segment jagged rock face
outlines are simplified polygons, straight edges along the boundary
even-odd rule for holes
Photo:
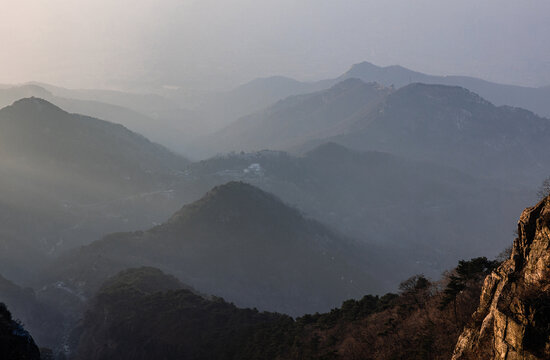
[[[524,211],[518,225],[518,237],[514,243],[511,258],[503,263],[500,267],[485,279],[478,310],[474,314],[472,322],[463,332],[459,339],[452,360],[481,359],[525,360],[550,358],[550,196],[535,206]]]

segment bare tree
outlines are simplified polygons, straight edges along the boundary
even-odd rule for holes
[[[550,195],[550,177],[549,177],[545,179],[540,187],[538,192],[537,194],[540,198],[544,198]]]

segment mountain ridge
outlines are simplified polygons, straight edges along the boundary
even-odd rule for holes
[[[215,189],[196,202],[185,206],[166,222],[147,231],[113,234],[60,258],[50,275],[73,285],[86,284],[85,289],[74,291],[91,294],[105,278],[126,267],[153,266],[173,274],[202,293],[214,293],[242,305],[297,314],[308,310],[324,309],[336,304],[347,296],[369,289],[378,292],[379,285],[367,272],[367,264],[375,262],[361,246],[334,233],[318,222],[305,218],[272,195],[245,183],[231,182]],[[359,260],[359,254],[365,255],[366,259]]]
[[[179,156],[118,124],[77,114],[71,114],[45,100],[36,97],[17,100],[13,105],[0,109],[0,163],[4,171],[0,184],[5,190],[0,196],[2,244],[7,249],[1,255],[0,272],[19,283],[27,284],[32,278],[28,273],[50,261],[57,252],[92,241],[103,234],[119,230],[138,229],[161,219],[172,212],[181,195],[178,191],[177,184],[181,176],[179,172],[190,162]]]

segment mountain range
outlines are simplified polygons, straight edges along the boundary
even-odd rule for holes
[[[483,257],[461,261],[438,282],[434,282],[421,275],[413,276],[399,284],[399,292],[378,296],[367,295],[358,300],[349,299],[327,313],[307,314],[295,319],[276,313],[260,313],[256,310],[238,308],[217,297],[198,294],[173,278],[154,268],[139,268],[122,271],[105,282],[91,301],[83,321],[73,334],[77,359],[130,358],[144,359],[152,357],[200,359],[214,358],[233,359],[430,359],[438,360],[453,359],[541,359],[548,358],[548,295],[546,270],[548,237],[548,213],[550,197],[523,212],[518,225],[518,235],[510,252],[493,261]]]
[[[505,105],[527,109],[543,117],[550,117],[550,109],[547,101],[550,96],[550,87],[533,88],[492,83],[479,79],[461,76],[434,76],[417,72],[398,66],[380,67],[367,62],[363,62],[354,65],[342,75],[329,79],[312,82],[304,82],[281,76],[254,79],[250,82],[227,91],[198,94],[191,94],[186,91],[163,89],[157,93],[135,93],[107,90],[83,89],[69,89],[42,83],[32,83],[16,86],[3,86],[0,90],[0,105],[5,106],[22,97],[34,96],[43,98],[71,112],[79,113],[121,124],[162,144],[177,152],[196,159],[210,156],[232,144],[226,140],[224,147],[218,146],[206,152],[202,141],[196,141],[197,137],[203,138],[212,133],[228,131],[223,128],[228,127],[241,118],[255,117],[258,112],[263,113],[262,117],[269,116],[270,111],[263,111],[290,96],[310,94],[328,89],[345,80],[355,78],[368,83],[376,82],[382,86],[394,90],[413,83],[437,84],[463,87],[479,95],[497,106]],[[312,133],[316,129],[309,129]]]
[[[518,185],[537,186],[547,175],[550,132],[550,121],[525,110],[504,106],[497,107],[475,94],[463,88],[438,85],[412,84],[394,91],[353,79],[348,79],[326,90],[308,95],[301,95],[288,98],[267,109],[243,118],[224,129],[203,140],[219,152],[260,150],[266,148],[277,150],[289,150],[300,153],[311,149],[324,142],[332,141],[354,149],[383,151],[419,160],[437,162],[479,176],[496,179]]]
[[[534,199],[535,188],[550,174],[550,120],[523,109],[501,104],[518,92],[533,99],[533,112],[547,89],[531,89],[492,84],[469,78],[428,76],[399,67],[380,68],[364,62],[338,78],[308,84],[281,77],[260,79],[230,91],[178,100],[179,93],[137,94],[99,90],[72,90],[41,84],[0,87],[0,129],[0,188],[0,303],[0,344],[23,339],[36,358],[34,342],[58,352],[91,359],[113,356],[149,357],[165,352],[167,357],[218,358],[227,350],[227,358],[426,358],[449,358],[460,333],[455,358],[478,357],[483,351],[545,357],[548,334],[540,324],[548,321],[545,305],[547,288],[544,273],[548,199],[522,215],[511,259],[490,261],[481,256],[493,257],[510,242],[515,214]],[[431,282],[458,260],[478,256],[445,273],[441,282]],[[204,160],[193,162],[155,142]],[[472,322],[467,319],[479,304]],[[449,86],[453,81],[467,87]],[[490,274],[482,291],[482,280]]]
[[[209,154],[223,153],[230,151],[252,151],[264,149],[281,150],[296,147],[313,140],[326,138],[330,136],[339,134],[346,130],[351,120],[366,109],[373,108],[391,91],[374,83],[367,84],[357,79],[348,79],[331,87],[330,89],[303,95],[292,96],[280,101],[268,108],[244,117],[234,122],[225,128],[200,141],[204,144],[205,151]]]
[[[356,78],[368,83],[375,82],[384,86],[398,88],[415,83],[434,84],[463,87],[478,94],[498,106],[505,105],[524,108],[544,117],[550,117],[550,106],[547,101],[550,96],[550,86],[542,87],[528,87],[495,83],[474,77],[450,75],[444,76],[431,75],[408,69],[399,65],[379,66],[365,61],[353,65],[344,73],[336,77],[312,82],[305,82],[282,76],[274,76],[256,79],[225,92],[206,97],[202,106],[218,109],[217,105],[226,102],[224,106],[219,107],[219,112],[226,110],[230,111],[226,118],[235,119],[266,107],[289,96],[304,94],[327,89],[341,81],[351,78]],[[181,100],[183,97],[175,97]]]
[[[26,98],[0,110],[0,163],[4,171],[0,184],[4,190],[0,196],[0,211],[3,215],[1,225],[3,251],[0,272],[11,279],[23,282],[34,276],[28,274],[40,266],[57,251],[86,243],[106,233],[119,230],[140,228],[161,220],[177,208],[172,201],[177,201],[177,189],[174,185],[178,177],[178,171],[188,164],[187,160],[119,125],[81,115],[70,114],[44,100],[37,98]]]
[[[392,86],[399,88],[414,83],[434,84],[463,87],[477,94],[498,106],[505,105],[527,109],[543,117],[550,117],[550,104],[547,102],[550,97],[550,87],[528,87],[495,83],[480,79],[466,76],[440,76],[430,75],[408,69],[398,65],[380,67],[368,62],[362,62],[352,66],[348,71],[337,78],[337,80],[341,80],[349,78],[358,78],[367,82],[376,82],[386,86]]]
[[[54,281],[62,281],[76,293],[89,297],[97,290],[105,279],[126,268],[145,265],[157,267],[174,275],[202,293],[214,293],[238,305],[293,314],[330,309],[346,298],[358,296],[364,293],[381,291],[381,285],[368,271],[377,268],[376,247],[371,251],[365,246],[335,233],[316,221],[305,218],[296,210],[287,206],[274,196],[245,183],[231,182],[213,189],[201,199],[185,206],[164,223],[145,231],[112,234],[87,246],[72,251],[59,258],[46,275]]]
[[[135,94],[111,91],[93,90],[70,90],[46,84],[33,83],[17,86],[10,86],[0,90],[0,108],[7,106],[22,98],[37,97],[46,100],[67,111],[105,120],[122,125],[133,131],[143,135],[152,140],[167,146],[174,151],[181,153],[185,152],[185,145],[198,134],[204,134],[207,130],[204,119],[197,113],[182,108],[171,101],[157,95]]]
[[[412,273],[424,273],[431,276],[437,276],[460,259],[480,255],[493,256],[499,253],[514,234],[509,225],[517,215],[517,210],[526,206],[533,198],[531,192],[522,188],[502,186],[491,181],[470,175],[444,165],[412,160],[386,153],[354,151],[334,143],[326,143],[301,156],[275,151],[223,155],[189,165],[184,172],[187,194],[202,194],[212,187],[231,181],[245,181],[273,194],[312,217],[348,236],[367,244],[381,246],[394,260],[384,273],[389,289],[393,289],[397,282]]]
[[[345,73],[333,78],[310,82],[305,82],[282,76],[275,76],[258,78],[229,90],[192,96],[177,90],[163,92],[163,95],[177,102],[186,104],[209,121],[211,130],[221,129],[240,118],[264,109],[290,96],[306,94],[327,89],[346,79],[355,78],[368,83],[375,82],[383,86],[397,89],[413,83],[435,84],[453,86],[460,86],[480,95],[497,106],[505,105],[527,109],[543,117],[550,117],[550,106],[548,100],[550,96],[550,87],[542,87],[538,88],[501,84],[466,76],[438,76],[426,74],[395,65],[382,67],[366,61],[352,65]]]

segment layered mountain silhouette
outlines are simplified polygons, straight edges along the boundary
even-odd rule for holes
[[[201,292],[216,294],[240,305],[297,314],[328,309],[346,298],[380,290],[379,283],[368,274],[368,270],[375,268],[375,256],[365,248],[332,232],[318,222],[304,218],[298,211],[289,207],[273,196],[245,183],[232,182],[215,188],[198,201],[185,206],[163,224],[143,232],[113,234],[60,258],[50,273],[54,278],[64,281],[76,292],[89,297],[106,278],[125,268],[144,265],[157,267],[173,274]]]
[[[333,141],[355,149],[383,151],[415,159],[437,162],[480,176],[536,187],[545,176],[550,165],[547,157],[550,135],[550,120],[539,117],[529,111],[505,106],[497,107],[475,94],[463,88],[437,85],[412,84],[395,91],[349,78],[328,90],[316,93],[291,97],[259,113],[245,117],[212,136],[208,142],[224,150],[247,151],[267,148],[281,150],[306,151],[324,142]]]
[[[536,88],[502,84],[495,83],[472,77],[464,76],[438,76],[430,75],[408,69],[398,65],[381,67],[368,62],[364,62],[353,65],[348,71],[336,79],[343,80],[349,78],[357,78],[367,82],[376,82],[388,86],[392,85],[398,88],[414,83],[436,84],[463,87],[478,94],[489,101],[497,105],[506,105],[524,108],[532,111],[541,116],[550,117],[550,106],[548,100],[550,97],[550,88],[546,87]]]
[[[157,178],[187,163],[185,159],[175,155],[158,145],[150,142],[142,136],[127,130],[123,126],[92,118],[68,113],[46,101],[38,98],[20,99],[12,105],[0,110],[0,124],[2,131],[0,136],[2,156],[17,160],[44,163],[55,166],[57,163],[71,166],[74,172],[86,172],[86,176],[118,182],[127,185],[127,177],[134,178],[132,183],[136,185],[154,183],[161,180]],[[138,175],[142,179],[135,179]]]
[[[211,121],[216,128],[222,128],[239,118],[261,110],[289,96],[309,93],[326,89],[332,85],[332,82],[303,82],[283,76],[271,76],[273,77],[258,78],[228,91],[212,93],[204,95],[199,101],[196,110]]]
[[[329,89],[305,95],[298,95],[287,98],[266,109],[244,117],[206,139],[200,139],[205,144],[205,152],[210,155],[217,152],[238,151],[249,151],[265,149],[286,149],[298,146],[306,142],[339,134],[346,130],[356,118],[382,100],[391,90],[372,83],[367,84],[357,79],[349,79],[335,85]]]
[[[542,87],[538,88],[501,84],[466,76],[435,76],[408,69],[399,65],[385,66],[378,66],[366,61],[352,65],[348,71],[337,77],[313,82],[305,82],[281,76],[276,76],[255,79],[227,92],[213,94],[206,97],[200,107],[211,116],[220,118],[219,124],[228,122],[271,105],[289,96],[304,94],[327,89],[341,81],[351,78],[360,79],[368,83],[375,82],[385,86],[398,88],[415,83],[436,84],[463,87],[480,95],[496,105],[506,105],[524,108],[534,112],[541,116],[550,117],[550,106],[547,101],[550,96],[550,87]]]
[[[402,88],[388,96],[378,108],[369,112],[359,119],[344,133],[329,139],[356,149],[385,151],[418,159],[432,161],[448,165],[477,175],[506,181],[510,183],[537,186],[547,175],[550,160],[546,155],[550,150],[550,120],[541,118],[526,110],[504,106],[497,107],[475,94],[463,88],[438,85],[413,84]]]
[[[392,288],[401,280],[411,274],[420,272],[433,276],[452,266],[460,259],[480,255],[494,256],[502,250],[513,235],[509,225],[516,218],[517,210],[527,206],[532,197],[528,191],[501,186],[443,165],[418,161],[379,152],[361,152],[349,149],[335,143],[326,143],[301,156],[294,156],[284,152],[264,151],[253,153],[223,155],[192,164],[185,170],[186,192],[201,194],[211,187],[233,180],[245,181],[273,194],[307,214],[347,235],[366,243],[381,245],[391,257],[387,262],[388,267],[382,276]]]
[[[468,76],[436,76],[414,71],[398,65],[381,67],[365,61],[354,65],[347,71],[338,77],[312,82],[299,81],[294,79],[282,76],[274,76],[256,79],[227,91],[208,94],[201,96],[190,105],[197,112],[210,122],[209,129],[214,130],[227,126],[239,118],[252,114],[272,105],[279,101],[291,96],[306,94],[327,89],[344,80],[352,78],[360,79],[368,83],[375,82],[384,86],[398,88],[415,83],[436,84],[463,87],[479,95],[498,106],[505,105],[524,108],[544,117],[550,117],[550,106],[548,102],[550,95],[550,87],[543,87],[539,88],[500,84]],[[188,102],[188,94],[181,95],[177,94],[166,94],[180,102]]]
[[[197,113],[183,108],[166,98],[156,95],[138,94],[101,90],[72,90],[45,84],[31,84],[8,87],[0,90],[0,108],[10,105],[14,102],[23,98],[34,97],[42,98],[71,113],[76,113],[101,119],[122,125],[133,131],[145,136],[153,141],[160,143],[180,153],[185,153],[186,144],[197,135],[204,135],[209,129],[204,118]]]
[[[219,298],[200,296],[171,277],[154,268],[129,269],[114,276],[103,285],[91,302],[84,320],[72,336],[78,340],[77,358],[88,359],[115,358],[147,358],[161,356],[165,358],[284,359],[407,359],[415,358],[446,359],[494,359],[508,357],[515,359],[546,359],[548,355],[548,282],[547,278],[549,197],[525,210],[518,223],[518,236],[510,252],[493,261],[483,257],[461,261],[436,283],[419,274],[401,282],[398,294],[390,293],[381,297],[369,295],[343,302],[341,306],[326,313],[308,314],[295,319],[272,313],[259,313],[255,310],[239,309]]]
[[[52,254],[61,249],[86,243],[106,233],[119,230],[140,228],[161,220],[177,208],[171,201],[175,198],[174,187],[179,172],[188,161],[122,126],[81,115],[70,114],[44,100],[37,98],[26,98],[0,110],[0,163],[4,171],[0,184],[5,191],[0,196],[0,212],[4,215],[1,220],[3,253],[0,269],[6,276],[19,282],[25,280],[26,274],[46,259],[43,255]]]

